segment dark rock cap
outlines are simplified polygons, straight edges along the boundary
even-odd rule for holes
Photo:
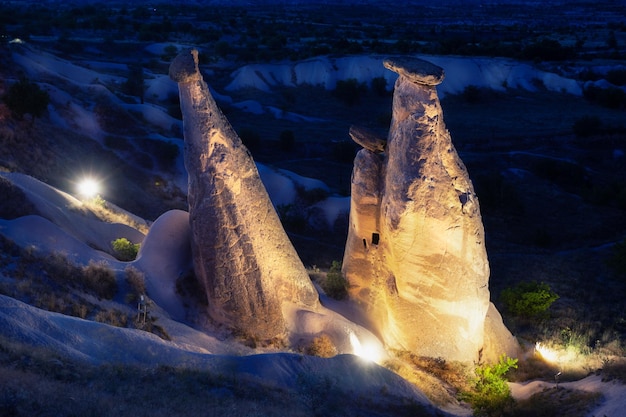
[[[385,151],[387,140],[379,136],[374,132],[366,128],[352,125],[349,130],[349,134],[353,141],[367,149],[372,152],[377,153],[381,153]]]
[[[443,80],[445,76],[444,71],[442,68],[428,61],[413,57],[393,57],[384,60],[383,65],[388,69],[397,73],[402,76],[406,77],[411,81],[418,84],[433,86],[440,84]]]
[[[198,67],[198,51],[195,49],[191,49],[182,52],[177,55],[172,62],[169,69],[169,74],[170,78],[178,83],[184,83],[198,80],[201,76]]]

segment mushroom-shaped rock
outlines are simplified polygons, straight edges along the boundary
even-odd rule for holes
[[[188,197],[192,255],[196,275],[206,291],[208,299],[208,311],[213,320],[236,330],[241,334],[258,340],[285,339],[288,335],[288,325],[285,321],[284,312],[295,308],[314,309],[319,307],[318,294],[281,224],[262,182],[252,157],[212,97],[207,86],[199,72],[197,50],[182,52],[173,62],[169,74],[178,84],[184,124],[185,153],[184,158],[189,177]]]
[[[372,152],[376,153],[380,153],[384,152],[386,146],[387,140],[379,136],[371,130],[363,127],[355,126],[350,126],[349,134],[354,142],[362,146],[366,149]]]
[[[401,76],[414,83],[430,86],[435,86],[439,84],[443,81],[445,74],[442,68],[428,61],[412,57],[395,57],[384,60],[383,65],[388,69],[395,72]]]
[[[384,65],[399,74],[394,90],[391,125],[384,154],[377,155],[364,148],[357,154],[352,179],[351,209],[347,244],[344,255],[343,270],[350,284],[350,296],[361,308],[367,318],[369,328],[393,348],[410,350],[420,355],[470,362],[482,359],[496,359],[502,353],[515,354],[516,345],[497,314],[491,314],[486,322],[490,308],[488,284],[489,268],[484,241],[484,231],[477,198],[467,171],[456,151],[443,121],[443,114],[435,87],[443,80],[443,69],[420,59],[395,59],[385,61]]]

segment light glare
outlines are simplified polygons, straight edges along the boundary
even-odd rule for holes
[[[79,194],[85,197],[90,198],[95,197],[99,193],[100,189],[99,183],[95,179],[91,178],[86,178],[78,183],[78,190]]]
[[[365,360],[372,362],[377,362],[381,360],[382,354],[378,346],[373,343],[361,343],[358,338],[354,333],[350,333],[350,342],[352,346],[353,350],[353,354]]]
[[[556,350],[546,347],[548,346],[543,345],[539,342],[536,342],[535,349],[539,354],[539,355],[547,361],[551,363],[555,363],[559,362],[559,354]]]

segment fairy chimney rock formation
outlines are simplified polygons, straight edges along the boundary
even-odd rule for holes
[[[184,158],[189,177],[188,196],[193,259],[196,276],[207,292],[209,313],[213,320],[256,340],[285,339],[289,324],[285,317],[286,312],[294,308],[317,309],[319,305],[318,294],[281,224],[260,177],[253,159],[228,121],[219,109],[199,71],[197,50],[182,52],[171,64],[170,77],[178,83],[181,108],[183,114],[185,147]]]
[[[414,58],[384,61],[385,67],[399,74],[394,90],[391,125],[386,142],[359,128],[351,128],[351,137],[364,147],[355,158],[351,189],[350,225],[342,269],[350,285],[350,296],[361,308],[367,321],[366,325],[390,347],[409,350],[419,355],[444,358],[449,360],[476,361],[488,355],[492,358],[502,353],[515,354],[516,342],[505,327],[495,307],[490,306],[488,285],[489,267],[485,246],[483,226],[478,201],[468,174],[452,143],[450,135],[445,126],[436,87],[444,78],[444,70],[428,62]]]

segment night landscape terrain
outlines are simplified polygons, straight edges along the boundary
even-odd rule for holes
[[[399,415],[620,416],[623,412],[626,372],[626,15],[624,2],[445,1],[441,2],[333,1],[321,2],[257,1],[226,2],[196,0],[175,3],[0,1],[0,308],[0,415],[319,415],[374,416]],[[174,273],[174,267],[164,261],[180,236],[172,231],[187,220],[187,176],[184,165],[183,123],[177,85],[167,76],[171,61],[189,47],[199,50],[200,69],[217,103],[253,157],[285,230],[326,304],[339,311],[347,302],[334,299],[328,284],[345,252],[353,161],[359,147],[347,135],[352,125],[363,126],[385,138],[390,125],[394,75],[381,64],[387,56],[415,56],[442,66],[447,77],[437,88],[452,143],[466,166],[480,203],[490,269],[489,292],[505,323],[523,347],[515,365],[507,369],[506,401],[489,403],[492,394],[479,390],[474,369],[466,364],[397,351],[376,364],[345,354],[334,356],[322,342],[297,349],[262,343],[226,332],[201,313],[205,303],[188,258],[176,256],[175,292],[185,305],[179,318],[154,283],[144,282],[143,274]],[[81,195],[76,185],[86,176],[94,177],[101,187],[96,196]],[[139,295],[151,298],[148,319],[141,317]],[[47,93],[30,98],[33,89]]]

